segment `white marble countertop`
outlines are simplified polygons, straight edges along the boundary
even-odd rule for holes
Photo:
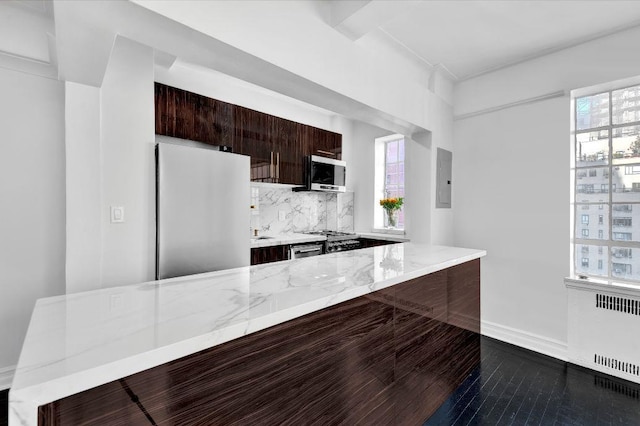
[[[36,425],[38,406],[284,322],[321,309],[427,274],[482,257],[487,253],[481,250],[402,243],[209,273],[42,299],[36,302],[9,395],[10,425]]]
[[[278,245],[295,244],[310,242],[325,241],[327,237],[319,235],[312,235],[300,233],[275,234],[263,233],[262,237],[270,237],[265,239],[257,239],[251,238],[250,248],[266,247]]]

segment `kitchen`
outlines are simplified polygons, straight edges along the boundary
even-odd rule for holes
[[[342,159],[348,164],[347,192],[335,195],[335,228],[328,199],[314,201],[318,221],[311,221],[308,213],[294,219],[293,206],[305,204],[294,199],[304,194],[256,183],[257,194],[242,209],[250,217],[243,233],[250,248],[282,242],[277,259],[289,257],[291,241],[279,239],[277,228],[306,231],[316,225],[373,238],[407,238],[411,243],[486,248],[491,255],[483,263],[483,333],[566,360],[567,342],[566,291],[557,277],[567,276],[570,264],[566,250],[566,166],[568,154],[550,158],[544,174],[536,164],[513,164],[513,158],[529,158],[529,147],[512,144],[513,134],[546,152],[554,152],[566,139],[568,97],[557,92],[638,74],[634,60],[621,60],[623,42],[604,48],[594,41],[566,49],[540,65],[545,73],[528,63],[472,78],[453,84],[443,67],[428,68],[379,41],[373,33],[355,43],[339,31],[350,22],[329,27],[315,8],[324,2],[275,3],[272,9],[258,3],[249,11],[239,5],[204,4],[217,25],[208,26],[169,2],[151,3],[134,1],[89,6],[80,2],[54,2],[56,43],[61,54],[51,60],[12,62],[0,70],[2,87],[6,94],[7,140],[19,141],[4,157],[2,182],[22,182],[21,192],[8,191],[10,204],[4,221],[5,281],[13,284],[1,308],[11,326],[4,330],[0,369],[0,381],[9,387],[28,325],[33,302],[38,298],[109,289],[152,281],[156,274],[154,82],[343,135]],[[404,236],[382,237],[367,235],[384,227],[384,213],[378,204],[375,140],[392,134],[406,134],[406,199]],[[437,148],[454,152],[454,198],[452,209],[435,207]],[[395,263],[392,244],[367,250],[389,273]],[[331,254],[257,266],[263,270],[338,258]],[[533,115],[550,136],[542,142],[521,132]],[[517,228],[514,217],[538,224],[540,216],[558,218],[541,227]],[[605,57],[612,65],[596,74],[589,66],[594,57]],[[524,212],[521,206],[546,205],[544,214],[533,208]],[[115,222],[110,221],[111,207],[122,207]],[[514,228],[527,244],[514,245]],[[275,237],[250,242],[256,228],[260,237]],[[245,25],[239,16],[248,16],[255,26]],[[491,80],[495,75],[500,82],[516,82],[502,87]],[[272,156],[262,155],[269,171]],[[300,217],[313,226],[296,226]],[[117,309],[121,299],[105,302]],[[492,167],[498,158],[506,170]],[[545,306],[545,315],[540,317],[538,306]],[[360,250],[342,252],[355,257]],[[493,114],[495,106],[509,106]],[[536,185],[526,179],[536,175]],[[544,194],[532,190],[544,186]]]
[[[354,307],[364,304],[387,314],[400,303],[407,304],[407,314],[412,317],[452,322],[445,333],[453,333],[451,339],[460,341],[461,346],[469,345],[469,354],[477,354],[479,341],[469,336],[478,336],[479,292],[479,259],[485,253],[480,250],[458,249],[427,245],[404,246],[395,244],[346,251],[340,250],[354,245],[354,241],[367,246],[407,239],[401,230],[395,230],[395,234],[374,234],[371,225],[366,226],[361,234],[357,233],[358,200],[371,197],[369,206],[361,211],[373,218],[374,208],[382,212],[378,197],[368,191],[360,196],[357,190],[341,192],[294,191],[292,186],[309,188],[303,180],[305,171],[305,159],[319,161],[310,153],[291,158],[288,151],[275,146],[282,140],[287,140],[286,134],[277,141],[266,140],[270,148],[261,151],[255,156],[237,155],[243,149],[241,140],[237,145],[233,139],[215,145],[231,145],[235,154],[221,150],[197,148],[185,142],[185,134],[173,133],[169,137],[181,136],[180,140],[161,141],[166,135],[157,136],[159,123],[196,123],[197,113],[192,113],[194,106],[203,110],[206,105],[220,106],[219,102],[234,105],[229,99],[216,99],[208,93],[188,96],[197,101],[189,104],[181,100],[187,97],[183,92],[191,87],[186,84],[175,84],[178,80],[183,79],[192,85],[196,82],[212,82],[218,79],[225,81],[214,86],[228,88],[233,84],[240,86],[240,90],[234,92],[235,98],[247,92],[247,83],[239,83],[232,78],[208,71],[206,78],[194,79],[192,74],[204,72],[180,63],[174,65],[166,76],[161,68],[157,73],[155,82],[146,80],[147,74],[135,70],[136,66],[144,64],[145,57],[140,46],[118,38],[102,90],[111,87],[117,95],[113,97],[103,96],[103,107],[124,118],[131,113],[131,108],[158,104],[161,97],[156,95],[169,87],[183,86],[177,89],[182,96],[176,96],[178,108],[167,103],[166,111],[175,112],[176,120],[166,119],[161,107],[153,107],[151,117],[145,110],[146,125],[155,123],[154,145],[139,145],[139,159],[151,167],[139,176],[152,177],[149,185],[158,195],[158,228],[153,233],[158,235],[158,267],[159,277],[177,277],[168,279],[166,287],[144,284],[139,287],[111,287],[119,290],[98,290],[74,293],[57,300],[71,309],[68,313],[77,312],[79,316],[69,317],[69,322],[58,323],[50,316],[59,309],[56,302],[37,305],[34,315],[33,326],[25,342],[21,364],[17,368],[11,393],[12,416],[33,420],[35,412],[32,408],[34,403],[43,407],[39,415],[42,419],[65,418],[66,409],[57,410],[58,404],[48,405],[56,400],[63,401],[70,391],[84,398],[87,390],[101,383],[118,383],[121,378],[155,366],[159,368],[172,360],[189,359],[195,351],[227,347],[223,344],[244,341],[237,333],[242,330],[255,330],[250,336],[262,336],[261,332],[272,333],[275,327],[302,320],[304,314],[325,315],[323,307],[330,309],[343,309],[341,302],[355,303]],[[285,259],[299,250],[291,240],[282,240],[282,235],[290,235],[286,231],[317,232],[330,227],[348,233],[346,240],[334,240],[334,236],[301,234],[306,241],[297,242],[322,241],[322,255],[252,266],[248,271],[245,265],[249,265],[250,244],[255,245],[252,250],[265,250],[264,244],[271,244],[268,238],[251,240],[257,229],[259,237],[273,236],[273,242],[286,243],[268,247],[280,247]],[[207,219],[208,228],[216,226],[227,233],[227,242],[222,244],[217,241],[206,243],[197,239],[198,230],[197,221],[206,212],[190,206],[211,204],[211,198],[199,197],[198,190],[190,173],[205,170],[210,174],[220,170],[227,174],[206,182],[223,182],[223,191],[216,197],[228,199],[238,196],[237,201],[229,201],[229,206],[236,202],[237,208],[230,210],[226,202],[222,205],[213,205],[213,210],[207,212],[224,216],[212,216]],[[220,288],[221,293],[197,296],[198,303],[191,298],[166,296],[183,286],[199,286],[189,278],[181,278],[186,274],[215,269],[182,269],[184,265],[200,267],[199,260],[210,261],[223,256],[212,256],[202,247],[212,247],[227,252],[237,251],[245,260],[241,263],[224,267],[241,266],[234,269],[227,269],[205,275],[211,282],[207,288]],[[345,127],[346,132],[340,133],[293,121],[270,114],[260,113],[255,109],[249,110],[244,106],[238,108],[239,114],[256,118],[252,120],[236,120],[249,128],[249,132],[237,132],[241,135],[247,134],[256,139],[264,135],[259,128],[259,124],[282,120],[284,124],[275,128],[286,128],[294,123],[295,134],[312,135],[324,134],[344,136],[355,132],[349,127],[366,125],[351,123],[339,118],[338,124]],[[352,163],[358,163],[359,159],[353,154],[347,154],[355,147],[350,143],[328,143],[331,137],[309,137],[311,147],[318,140],[323,141],[318,150],[338,155],[347,163],[336,163],[342,159],[333,159],[332,170],[342,170],[332,182],[319,182],[324,186],[356,185],[358,173],[368,172],[370,168],[358,171],[358,167],[350,168]],[[136,225],[135,209],[130,208],[137,203],[151,201],[153,208],[147,211],[152,218],[156,208],[156,197],[149,198],[149,194],[135,201],[122,202],[124,221],[112,221],[107,227],[103,236],[105,243],[110,232],[118,233]],[[410,292],[401,303],[395,293],[406,280],[429,278],[421,285],[434,289],[423,293],[430,298],[422,302],[417,302]],[[69,337],[59,342],[66,342],[67,350],[60,348],[47,351],[53,358],[46,360],[39,358],[37,349],[43,342],[43,333],[52,336],[63,334]],[[125,328],[133,330],[131,336],[137,336],[142,347],[125,348],[109,340],[108,336],[113,336]],[[123,263],[115,270],[122,272],[132,260],[125,254],[132,248],[119,245],[120,253],[106,251],[102,260],[103,268],[118,257]],[[119,126],[117,131],[103,148],[109,150],[118,144],[124,148],[135,132],[123,132]],[[334,115],[328,116],[316,109],[304,108],[298,103],[291,111],[299,116],[301,111],[309,116],[315,116],[314,125],[320,120],[334,121]],[[466,295],[460,300],[455,298],[448,301],[442,292],[448,286],[454,288],[458,285],[471,285],[471,290],[460,292]],[[230,285],[233,297],[223,310],[215,309],[207,300],[226,299],[225,293],[220,286]],[[82,312],[93,312],[101,304],[107,301],[105,316],[99,324],[87,318],[82,319]],[[172,163],[173,155],[168,155],[171,150],[197,152],[188,163]],[[270,210],[277,212],[275,216],[280,219],[281,211],[285,212],[285,221],[269,222],[270,229],[280,233],[270,235],[261,220],[269,221]],[[249,179],[252,175],[252,166],[255,179],[272,180],[278,174],[283,181],[287,175],[293,177],[287,184],[268,182],[256,182],[252,188]],[[237,309],[241,316],[233,315],[228,325],[226,315],[219,319],[209,316],[214,312],[221,316],[235,303],[242,303]],[[67,256],[68,272],[72,272],[79,261],[91,253],[82,252],[74,256]],[[221,162],[218,168],[207,167],[194,161],[205,157],[217,157]],[[375,290],[384,291],[389,285],[392,291],[373,304],[366,297],[369,293],[378,294]],[[473,279],[462,279],[455,267],[473,263],[470,271],[462,275],[472,274]],[[63,361],[74,374],[68,375],[60,371],[47,370]],[[373,337],[377,332],[401,326],[391,323],[380,329],[378,323],[374,322]],[[202,334],[202,322],[209,323],[213,321],[218,324],[214,329]],[[478,360],[474,355],[465,369],[457,369],[458,373],[469,371]],[[136,317],[135,311],[143,315],[126,327],[122,323],[123,319]],[[220,126],[209,126],[208,129],[220,130],[222,134],[238,134]],[[176,234],[171,227],[162,226],[173,221],[182,227]],[[176,197],[184,197],[195,194],[195,199],[170,202]],[[171,265],[164,271],[163,257],[169,262],[177,261],[179,266]],[[407,138],[406,148],[409,153],[417,143]],[[180,316],[192,308],[196,309],[186,317],[194,319],[185,322]],[[392,132],[375,129],[374,136],[387,136]],[[228,179],[234,173],[232,169],[241,170],[240,179]],[[390,408],[395,404],[396,398],[390,396],[386,403]],[[373,164],[374,152],[370,149],[371,159],[362,159],[365,163]],[[335,356],[339,358],[345,356],[344,349],[336,350]],[[86,414],[99,412],[87,406],[82,412]],[[321,328],[326,321],[336,321],[333,316],[317,323]],[[124,170],[119,162],[115,175],[121,175]],[[130,290],[136,295],[140,290],[143,300],[129,295]],[[462,378],[457,376],[450,379],[452,384],[459,383]],[[422,355],[434,360],[439,359],[434,353]],[[135,393],[140,391],[139,386],[127,384]],[[287,207],[291,212],[291,228],[287,220]],[[369,133],[365,133],[368,145],[372,145],[374,138],[369,139]],[[140,222],[141,228],[146,229],[153,219],[146,223]],[[250,87],[253,97],[262,92]],[[106,341],[94,341],[96,336],[105,336]],[[304,138],[288,139],[290,143],[306,140]],[[196,250],[189,250],[185,244],[195,244]],[[269,383],[253,384],[257,390]],[[55,346],[58,339],[44,339]],[[323,408],[327,413],[333,410],[331,404]],[[45,325],[48,331],[39,330],[37,324]],[[91,294],[99,297],[93,302],[88,301]],[[463,301],[468,297],[471,304],[469,309]],[[399,386],[393,383],[386,383],[385,388]],[[108,328],[97,332],[100,323]],[[438,294],[437,299],[430,300],[432,292]],[[270,302],[266,304],[256,304],[265,298]],[[158,154],[155,154],[155,144],[159,139]],[[266,99],[280,99],[271,93]],[[177,207],[179,211],[171,213],[166,210]],[[42,377],[49,377],[49,383],[41,382]],[[276,223],[282,224],[282,231],[277,231]],[[178,180],[183,180],[187,187],[178,185]],[[380,368],[388,372],[386,361]],[[84,324],[79,330],[71,324]],[[179,237],[176,242],[171,236],[172,232]],[[245,316],[244,312],[250,312],[249,323]],[[340,339],[340,334],[325,338]],[[265,160],[268,178],[263,172]],[[203,190],[207,191],[211,184],[205,184]],[[215,335],[227,336],[210,340]],[[140,95],[139,104],[136,100],[135,93]],[[117,117],[112,117],[114,124],[119,122]],[[202,114],[208,116],[211,112],[204,110]],[[183,330],[179,335],[174,334],[177,329]],[[121,386],[115,394],[122,395]],[[447,272],[450,268],[452,272],[448,280]],[[439,308],[432,305],[438,299]],[[131,404],[122,405],[128,411]],[[244,184],[237,186],[242,179],[244,174]],[[295,167],[287,167],[287,163],[293,163]],[[168,401],[162,405],[173,407]],[[259,215],[252,215],[252,211],[258,211]],[[125,359],[138,359],[127,363]],[[104,159],[108,158],[107,153],[103,151]],[[267,279],[259,279],[263,273]],[[230,159],[239,160],[238,165]],[[72,356],[77,349],[82,351]],[[101,356],[90,355],[102,352]],[[424,407],[430,411],[435,407]],[[139,127],[146,132],[149,128]],[[156,255],[151,258],[155,264]],[[272,400],[279,405],[279,399]],[[219,110],[225,111],[224,104]],[[457,327],[462,323],[466,328]],[[117,256],[109,260],[111,254]],[[286,337],[291,332],[283,332]],[[334,388],[340,393],[342,388]],[[77,403],[69,400],[72,406]],[[128,186],[128,190],[137,188]],[[188,241],[182,240],[186,235]],[[165,302],[170,304],[163,308]],[[227,168],[221,167],[224,162]],[[34,391],[41,396],[36,397]],[[272,202],[270,207],[267,200]]]

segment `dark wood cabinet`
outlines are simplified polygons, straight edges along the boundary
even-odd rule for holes
[[[161,84],[155,82],[155,120],[156,134],[197,141],[213,145],[231,146],[235,153],[251,156],[251,180],[259,182],[279,183],[303,185],[305,157],[309,155],[317,155],[332,158],[341,159],[342,149],[342,135],[253,110]]]
[[[251,180],[261,182],[278,183],[277,160],[277,156],[274,152],[273,144],[268,131],[268,115],[246,108],[234,106],[235,127],[233,147],[233,151],[237,153],[247,155],[251,157]]]
[[[304,155],[316,155],[330,158],[341,159],[342,155],[342,142],[340,134],[300,124],[297,128],[297,137],[301,142]]]
[[[382,240],[378,239],[366,238],[359,238],[358,240],[360,241],[361,247],[359,248],[366,248],[379,246],[384,245],[393,244],[397,243],[394,241]]]
[[[202,425],[309,425],[422,425],[479,364],[481,355],[480,334],[480,260],[474,261],[419,277],[273,326],[44,405],[39,407],[39,425],[115,424]],[[460,318],[464,318],[464,327],[460,326]]]
[[[290,256],[290,245],[279,245],[278,246],[274,246],[254,248],[251,249],[251,265],[255,265],[260,264],[280,261],[284,260],[288,260]]]

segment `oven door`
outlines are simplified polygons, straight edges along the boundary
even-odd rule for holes
[[[303,244],[295,245],[291,246],[291,259],[294,259],[306,257],[319,255],[323,254],[323,243],[314,243],[310,244]]]

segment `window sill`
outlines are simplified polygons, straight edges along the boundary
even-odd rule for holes
[[[617,282],[610,280],[590,277],[586,278],[581,278],[577,276],[573,276],[571,277],[565,277],[564,281],[567,289],[574,289],[593,292],[604,291],[608,293],[614,293],[622,295],[639,297],[640,295],[640,285],[636,285],[628,283]]]
[[[383,228],[373,227],[372,232],[376,233],[380,233],[398,235],[405,235],[405,230],[403,229],[399,229]]]

